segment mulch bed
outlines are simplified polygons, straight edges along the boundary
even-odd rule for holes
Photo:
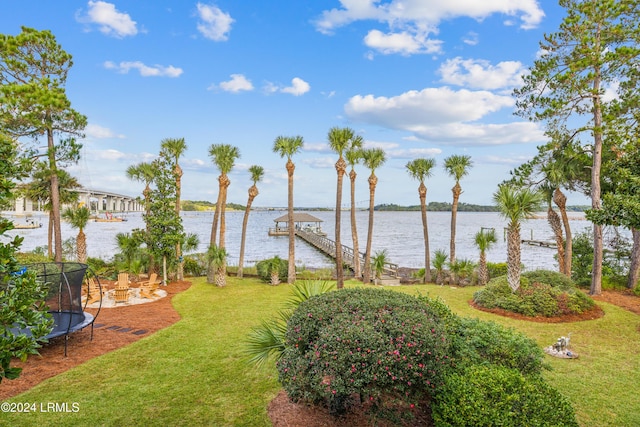
[[[90,329],[72,334],[68,342],[68,357],[64,357],[64,338],[57,338],[40,350],[40,356],[32,356],[24,363],[16,363],[24,369],[19,379],[11,381],[7,380],[0,383],[0,399],[6,399],[27,390],[48,378],[52,377],[95,357],[125,346],[177,322],[180,318],[170,302],[173,296],[189,288],[191,282],[174,282],[163,288],[169,293],[166,297],[150,303],[105,309],[102,310],[96,320],[93,342],[90,338]],[[281,391],[268,405],[268,414],[275,427],[296,426],[321,427],[327,426],[344,427],[362,427],[371,425],[363,409],[338,419],[334,417],[324,408],[294,403],[289,400],[285,392]],[[598,301],[604,301],[618,306],[640,315],[640,298],[628,292],[605,291],[601,296],[592,297]],[[487,310],[501,315],[525,320],[549,323],[571,322],[601,317],[604,313],[599,307],[581,316],[534,319],[512,313]],[[416,411],[414,425],[431,426],[432,422],[428,414]],[[383,427],[394,425],[380,420],[376,424]]]

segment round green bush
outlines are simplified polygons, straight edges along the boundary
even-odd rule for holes
[[[539,374],[549,366],[544,363],[544,353],[534,340],[519,332],[493,322],[483,321],[476,319],[457,317],[448,326],[448,336],[450,340],[450,356],[454,363],[454,369],[460,371],[474,365],[490,364],[515,369],[524,374],[528,375]]]
[[[286,349],[277,364],[279,379],[291,399],[327,405],[335,414],[347,411],[352,396],[372,402],[374,409],[392,400],[395,408],[404,409],[417,405],[442,382],[442,375],[450,364],[445,329],[437,313],[439,308],[432,309],[418,298],[401,293],[386,290],[357,288],[340,290],[312,298],[300,304],[288,322],[285,343]]]
[[[538,376],[526,376],[514,369],[496,366],[481,366],[477,365],[461,372],[454,373],[446,377],[444,385],[440,388],[432,404],[432,415],[436,426],[512,426],[516,427],[529,426],[535,427],[558,426],[569,427],[578,426],[574,411],[567,399]]]
[[[499,308],[531,317],[538,316],[550,317],[571,314],[580,314],[594,306],[594,301],[574,286],[570,279],[563,275],[550,271],[538,270],[522,274],[519,289],[513,292],[509,286],[506,276],[501,276],[490,280],[486,287],[475,293],[473,299],[476,304],[486,308]]]
[[[278,273],[280,282],[286,282],[288,277],[288,261],[283,259],[278,258],[276,259],[275,257],[270,259],[262,260],[256,263],[256,269],[257,273],[261,280],[267,282],[271,282],[271,269],[276,261],[279,263],[279,269]]]

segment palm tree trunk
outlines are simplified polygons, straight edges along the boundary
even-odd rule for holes
[[[458,206],[458,202],[461,192],[461,187],[458,181],[452,189],[453,197],[451,218],[450,237],[450,262],[455,264],[456,256],[455,251],[456,229],[457,214]]]
[[[217,199],[216,206],[213,219],[211,232],[210,239],[210,244],[212,245],[216,244],[217,238],[217,229],[219,220],[221,200],[222,194],[221,195],[222,189],[222,183],[223,175],[218,176],[219,186],[219,191]]]
[[[293,193],[294,189],[294,181],[293,179],[295,167],[294,163],[289,159],[286,165],[286,167],[288,174],[288,227],[289,237],[288,260],[288,283],[292,284],[296,281],[295,258],[295,228],[293,211],[294,205]]]
[[[76,239],[76,246],[78,262],[81,263],[86,263],[87,259],[87,255],[86,236],[82,229],[80,229]]]
[[[565,244],[563,236],[562,224],[560,218],[556,212],[552,208],[550,204],[547,213],[547,218],[555,237],[557,248],[557,253],[559,268],[559,272],[562,274],[566,274],[565,259]],[[569,275],[570,277],[570,270]]]
[[[421,182],[418,190],[419,194],[420,201],[421,207],[421,213],[423,229],[424,244],[425,250],[425,273],[423,277],[423,283],[431,282],[430,257],[429,236],[428,232],[427,211],[426,203],[427,189],[423,182]]]
[[[627,288],[631,289],[635,289],[640,275],[640,229],[632,228],[633,241],[633,245],[631,257],[631,262],[629,271],[629,275],[627,284]]]
[[[512,290],[514,292],[518,290],[520,285],[520,277],[521,261],[520,246],[521,242],[520,235],[520,223],[516,224],[509,224],[508,231],[508,246],[507,250],[508,256],[507,273],[508,283]]]
[[[566,209],[566,197],[558,187],[554,192],[554,200],[560,211],[565,231],[565,240],[564,263],[564,273],[567,277],[571,277],[572,269],[572,235],[569,220]]]
[[[238,270],[237,271],[237,278],[243,278],[243,269],[245,246],[247,225],[252,203],[255,198],[259,193],[257,188],[254,184],[249,190],[249,195],[244,215],[242,227],[241,244],[240,249]]]
[[[346,163],[344,159],[341,156],[336,163],[335,167],[337,172],[336,210],[335,215],[335,237],[336,249],[335,253],[336,265],[336,276],[337,284],[336,282],[337,289],[342,289],[344,285],[343,251],[341,241],[341,213],[342,195],[343,177],[345,173]]]
[[[230,181],[225,174],[225,178],[222,182],[221,195],[222,193],[222,201],[220,211],[220,223],[219,248],[225,248],[226,243],[225,239],[226,235],[226,207],[227,193]],[[218,272],[218,287],[222,282],[222,286],[226,285],[226,265],[227,267],[226,256],[219,267]]]
[[[367,242],[365,254],[365,261],[363,279],[363,284],[369,284],[371,280],[371,262],[370,264],[371,255],[372,235],[373,231],[374,211],[374,202],[375,190],[377,183],[377,177],[372,173],[368,180],[369,184],[370,194],[369,213],[368,224],[368,229]]]
[[[489,275],[487,265],[486,252],[481,250],[478,268],[478,278],[480,286],[486,285],[489,279]]]
[[[356,224],[355,196],[355,182],[357,174],[353,168],[350,173],[351,187],[351,228],[353,245],[354,257],[354,274],[357,279],[361,279],[361,269],[360,260],[359,245]]]

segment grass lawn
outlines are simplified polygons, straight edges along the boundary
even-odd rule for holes
[[[250,328],[274,314],[289,294],[287,285],[271,287],[252,279],[238,280],[229,277],[227,288],[217,288],[197,278],[189,290],[173,298],[174,305],[183,318],[178,323],[122,349],[94,359],[76,368],[48,380],[8,402],[36,403],[37,413],[0,413],[0,425],[38,426],[158,425],[269,426],[265,407],[280,389],[273,365],[256,368],[245,363],[242,358],[242,342]],[[581,426],[640,426],[640,317],[609,304],[599,302],[607,314],[599,320],[563,324],[543,324],[513,320],[474,310],[466,303],[477,288],[456,289],[431,285],[392,287],[398,291],[439,296],[457,313],[512,326],[533,338],[542,346],[551,345],[559,336],[571,333],[571,346],[580,359],[566,360],[546,356],[553,369],[544,376],[573,402]],[[68,404],[69,412],[44,412],[48,402]]]

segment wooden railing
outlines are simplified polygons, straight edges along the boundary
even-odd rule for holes
[[[327,255],[335,259],[336,249],[336,242],[322,235],[312,232],[301,230],[296,230],[296,235],[304,240]],[[353,268],[355,261],[355,255],[353,249],[345,245],[341,245],[343,262]],[[398,265],[387,261],[384,266],[384,270],[383,274],[393,277],[397,277],[398,273]],[[365,253],[359,253],[360,263],[364,267]],[[371,277],[375,276],[372,271]]]

